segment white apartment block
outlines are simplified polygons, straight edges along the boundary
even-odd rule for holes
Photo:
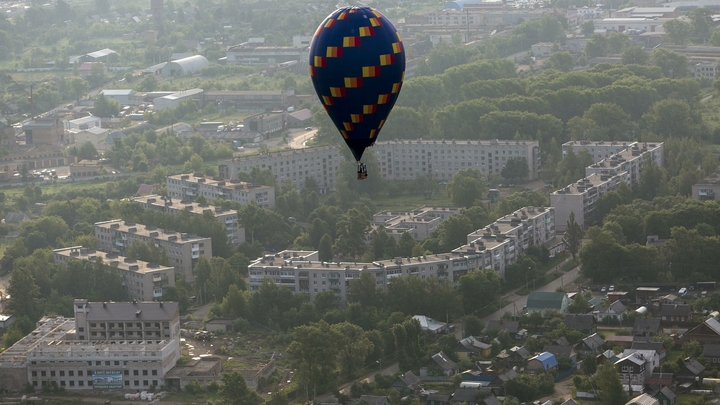
[[[691,69],[695,78],[706,78],[711,80],[715,80],[717,76],[718,69],[716,61],[703,61],[698,63],[694,64]]]
[[[63,263],[73,260],[87,260],[91,262],[101,261],[105,265],[114,268],[122,281],[122,285],[131,299],[138,301],[147,301],[160,300],[167,289],[175,286],[175,273],[174,268],[129,258],[112,253],[108,253],[78,246],[53,250],[55,263]]]
[[[495,222],[482,229],[477,230],[467,235],[467,242],[470,243],[482,237],[499,237],[510,239],[511,244],[507,251],[515,256],[508,259],[510,265],[514,263],[519,255],[524,255],[528,247],[545,245],[555,239],[555,210],[551,207],[534,207],[530,206],[518,210],[499,219]]]
[[[586,168],[586,176],[597,173],[603,175],[614,175],[624,172],[628,173],[628,186],[633,187],[638,186],[643,168],[646,163],[651,160],[659,167],[663,167],[664,157],[664,144],[662,143],[635,143],[626,149],[600,161],[591,165]]]
[[[692,198],[700,201],[715,200],[720,197],[720,177],[717,172],[711,174],[694,185],[692,187]]]
[[[75,300],[74,305],[76,318],[46,317],[39,321],[34,331],[0,354],[0,389],[16,390],[29,384],[37,389],[54,386],[70,390],[96,389],[133,390],[144,390],[165,385],[164,378],[181,357],[180,342],[179,305],[172,302],[90,303],[85,300]]]
[[[386,180],[410,180],[421,174],[440,181],[450,181],[454,174],[463,169],[474,168],[486,175],[499,175],[509,158],[525,158],[528,165],[530,181],[537,179],[540,167],[540,153],[539,142],[526,140],[518,141],[438,140],[397,140],[378,142],[369,151],[375,152],[380,164],[380,174]],[[289,179],[298,189],[303,187],[306,177],[315,179],[320,188],[319,192],[324,193],[334,190],[337,178],[337,169],[342,158],[338,146],[323,146],[239,157],[229,160],[218,161],[220,177],[224,179],[236,179],[239,172],[248,172],[255,166],[271,170],[280,184]],[[167,190],[170,194],[170,183]]]
[[[236,202],[245,205],[250,203],[254,203],[260,207],[273,209],[275,206],[275,192],[273,187],[266,186],[243,182],[236,180],[221,180],[199,176],[192,174],[180,174],[166,177],[166,183],[168,196],[182,201],[187,200],[193,200],[202,195],[206,200],[211,201],[217,199],[223,199]]]
[[[156,195],[148,195],[134,198],[130,200],[140,205],[145,209],[150,209],[176,215],[180,215],[184,212],[195,216],[202,216],[206,212],[210,212],[215,218],[226,230],[228,241],[236,245],[245,242],[245,229],[239,225],[236,211],[217,206],[212,206],[207,204],[194,202],[182,202],[179,200],[173,201],[172,197],[168,197]]]
[[[580,151],[585,150],[592,156],[594,163],[597,163],[614,155],[624,150],[637,144],[637,142],[602,141],[590,141],[585,140],[581,141],[570,141],[563,144],[562,147],[563,158],[570,151],[577,155]]]
[[[164,248],[171,264],[178,274],[183,274],[188,282],[194,282],[194,276],[192,270],[196,261],[200,256],[204,256],[209,260],[212,256],[212,246],[211,239],[177,232],[125,221],[119,219],[95,223],[95,234],[99,249],[108,252],[116,252],[123,254],[134,240]]]
[[[454,10],[444,10],[442,11],[437,11],[428,13],[427,18],[430,24],[435,26],[464,28],[471,27],[477,28],[485,25],[484,14],[476,12],[469,13],[469,12]]]
[[[218,162],[219,168],[219,176],[224,179],[237,179],[240,172],[250,172],[256,166],[262,169],[268,168],[275,176],[279,184],[283,184],[289,179],[299,190],[304,187],[306,178],[313,178],[319,186],[318,192],[322,194],[334,190],[337,179],[338,168],[339,164],[343,159],[338,146],[321,146],[246,156],[242,156],[228,160],[222,160]]]
[[[622,182],[629,183],[629,176],[625,171],[612,176],[608,175],[592,174],[572,184],[554,192],[550,196],[551,205],[555,210],[555,227],[557,232],[565,232],[570,213],[574,211],[576,223],[584,230],[597,223],[597,217],[596,212],[598,199],[607,192],[615,189]]]
[[[403,233],[407,232],[416,240],[422,240],[428,238],[434,229],[442,222],[451,216],[460,212],[461,208],[443,207],[422,207],[409,212],[397,211],[382,211],[373,215],[372,227],[376,228],[382,225],[388,234],[399,240]]]

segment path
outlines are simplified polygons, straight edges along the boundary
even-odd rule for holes
[[[364,382],[373,382],[376,374],[378,373],[378,371],[374,371],[357,379],[347,383],[339,387],[339,391],[344,394],[349,395],[350,391],[350,388],[355,381]],[[399,368],[398,363],[395,363],[383,369],[380,373],[385,376],[393,375],[399,372]],[[317,403],[321,403],[325,401],[330,400],[333,395],[331,393],[327,393],[316,397],[315,402]]]
[[[297,149],[304,148],[307,141],[315,136],[317,132],[317,129],[313,129],[308,131],[301,131],[293,134],[293,139],[287,144],[293,149]]]

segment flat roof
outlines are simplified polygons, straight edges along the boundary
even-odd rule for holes
[[[86,317],[87,321],[111,321],[120,322],[125,320],[132,321],[169,321],[179,314],[179,304],[176,302],[87,302],[84,300],[74,300],[75,306],[84,304],[86,312]]]
[[[160,99],[173,100],[178,100],[184,98],[193,96],[198,94],[202,94],[205,90],[196,88],[196,89],[185,90],[168,95],[160,97],[158,98]]]
[[[130,200],[132,201],[141,204],[149,205],[157,209],[161,209],[177,211],[186,211],[194,214],[198,214],[202,215],[205,211],[211,211],[215,217],[235,213],[237,212],[235,211],[218,206],[214,206],[195,202],[182,202],[179,200],[173,201],[171,197],[168,197],[156,195],[144,195],[146,196],[135,197]]]
[[[121,270],[130,271],[143,274],[153,272],[174,270],[174,267],[162,266],[157,264],[129,258],[112,253],[108,253],[80,246],[55,249],[54,254],[70,259],[81,260],[87,260],[94,262],[101,260],[105,265],[116,267]]]
[[[132,95],[137,93],[135,90],[131,89],[105,89],[101,91],[101,93],[106,96],[127,96]]]
[[[99,227],[107,229],[113,229],[119,232],[138,234],[145,237],[149,237],[160,240],[182,244],[182,243],[203,241],[210,240],[210,238],[196,236],[169,230],[160,229],[154,226],[147,226],[142,224],[138,224],[120,219],[100,222],[95,223],[95,227]]]
[[[180,174],[176,175],[167,176],[171,179],[193,183],[201,183],[211,187],[220,187],[237,190],[244,189],[271,189],[273,187],[256,184],[244,182],[237,180],[227,180],[204,177],[205,176],[197,176],[194,174]]]
[[[623,172],[615,174],[611,176],[602,174],[594,173],[559,190],[554,191],[551,195],[573,195],[571,194],[580,195],[586,193],[594,188],[615,180],[621,180],[623,175],[628,173],[623,171]]]

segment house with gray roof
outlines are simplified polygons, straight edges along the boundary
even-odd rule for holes
[[[405,395],[413,393],[417,391],[421,384],[420,378],[415,375],[412,371],[407,371],[407,372],[398,376],[395,380],[389,387],[401,393],[401,395]]]
[[[390,402],[386,396],[385,396],[362,395],[360,398],[360,402],[364,402],[363,401],[369,405],[390,405]]]
[[[691,357],[689,357],[683,360],[683,366],[675,375],[675,380],[680,383],[689,382],[695,382],[703,379],[705,372],[705,367],[695,359]]]
[[[714,343],[708,343],[703,346],[703,352],[702,354],[704,359],[707,363],[711,363],[716,364],[720,363],[720,344]]]
[[[551,353],[558,359],[564,358],[568,358],[572,363],[576,363],[577,359],[577,353],[573,346],[567,345],[569,346],[551,345],[545,345],[542,351]]]
[[[633,398],[624,405],[659,405],[659,401],[655,398],[651,396],[648,394],[643,394]]]
[[[600,322],[607,318],[614,319],[621,321],[624,319],[627,313],[626,307],[619,301],[613,301],[608,307],[598,311],[594,311],[593,314],[597,319]]]
[[[434,393],[429,395],[428,396],[426,405],[447,405],[451,397],[451,395],[445,394]]]
[[[596,333],[597,329],[596,320],[593,314],[567,314],[566,313],[564,323],[568,329],[577,329],[586,334],[591,334]]]
[[[675,405],[676,395],[672,390],[671,391],[667,386],[663,387],[657,392],[652,396],[657,399],[660,405]]]
[[[569,300],[566,293],[562,292],[548,292],[534,291],[529,294],[527,302],[527,308],[528,314],[536,312],[543,312],[546,310],[556,310],[562,313],[566,313],[569,304]]]
[[[653,350],[658,354],[660,362],[664,359],[666,355],[666,349],[663,342],[653,342],[637,341],[633,341],[631,345],[631,349],[642,350]]]
[[[447,357],[448,356],[441,351],[432,356],[420,369],[420,377],[435,376],[451,376],[459,372],[459,368],[456,363]]]
[[[659,312],[659,316],[661,320],[663,325],[670,325],[679,322],[684,322],[688,321],[692,319],[693,311],[692,307],[688,304],[664,304],[660,306]]]
[[[681,337],[681,341],[698,341],[702,343],[720,343],[720,322],[713,318],[709,318],[701,324],[694,327],[685,332]]]
[[[494,330],[503,331],[507,331],[511,336],[516,334],[520,329],[520,325],[518,321],[496,320],[489,320],[486,325],[485,330],[489,332]]]
[[[479,390],[475,388],[457,388],[454,392],[451,399],[449,400],[449,404],[460,404],[475,405],[479,403],[478,398]]]
[[[602,350],[602,348],[605,343],[605,341],[596,333],[583,339],[581,343],[577,347],[577,352],[586,355],[593,353],[596,353]]]
[[[543,352],[529,359],[526,367],[526,371],[532,375],[539,372],[547,372],[558,368],[558,363],[556,357],[551,353],[547,352]]]
[[[5,219],[5,223],[14,224],[18,224],[24,221],[26,221],[30,220],[30,217],[26,214],[22,212],[8,212],[6,215]]]
[[[636,318],[634,322],[633,329],[633,336],[640,336],[648,338],[662,333],[663,329],[661,325],[661,320],[658,318]]]

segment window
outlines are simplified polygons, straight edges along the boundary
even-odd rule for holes
[[[133,374],[134,376],[138,376],[139,375],[139,371],[137,370],[133,370]]]

